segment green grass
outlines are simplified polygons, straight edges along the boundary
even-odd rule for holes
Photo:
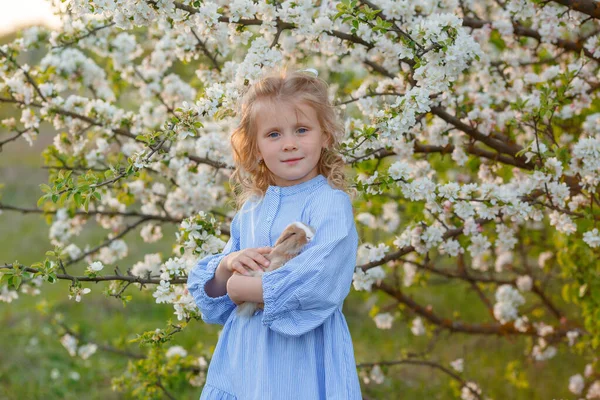
[[[120,376],[126,369],[127,357],[99,350],[87,360],[70,356],[59,341],[60,337],[51,322],[53,315],[60,313],[65,323],[91,341],[142,353],[143,349],[127,342],[143,331],[165,328],[167,319],[174,318],[172,307],[155,303],[151,293],[129,288],[135,299],[124,308],[119,300],[102,296],[103,284],[85,285],[93,290],[80,304],[68,299],[68,282],[61,281],[53,285],[45,284],[39,296],[22,296],[11,304],[0,303],[0,399],[114,399],[131,397],[111,390],[110,378]],[[487,396],[497,399],[533,399],[572,398],[567,389],[569,376],[582,371],[584,365],[581,359],[567,353],[562,345],[554,359],[539,363],[526,360],[523,355],[530,344],[526,338],[507,338],[444,333],[436,340],[431,359],[445,366],[457,358],[465,358],[464,379],[478,381]],[[378,330],[369,316],[369,308],[364,305],[371,296],[378,296],[380,306],[390,302],[382,293],[352,292],[343,307],[353,339],[357,363],[400,359],[402,351],[420,352],[427,347],[430,337],[415,337],[410,331],[410,322],[414,316],[406,314],[395,320],[392,330]],[[33,149],[21,142],[5,149],[0,158],[0,175],[4,186],[2,203],[34,208],[40,193],[38,185],[46,182],[47,171],[40,169],[39,151],[52,137],[43,133]],[[375,399],[403,398],[408,399],[455,399],[450,378],[441,372],[424,366],[399,365],[385,369],[387,378],[382,385],[362,384],[364,394]],[[48,238],[48,226],[40,214],[23,214],[6,211],[0,217],[0,263],[18,261],[27,264],[43,260],[45,251],[52,248]],[[431,304],[436,313],[452,318],[453,310],[460,310],[460,319],[469,322],[490,322],[489,315],[474,292],[463,285],[454,284],[409,288],[404,291],[422,304]],[[197,357],[216,344],[219,327],[194,321],[187,329],[176,335],[170,345],[181,345]],[[174,227],[164,227],[164,237],[159,243],[145,244],[139,237],[139,227],[127,237],[130,255],[119,263],[122,271],[150,252],[162,252],[164,256],[169,257]],[[506,366],[513,360],[518,360],[531,387],[519,389],[505,379]],[[105,236],[91,218],[76,244],[97,243]],[[169,389],[178,398],[198,398],[202,389],[188,386]],[[81,274],[83,269],[80,264],[69,271],[74,274]],[[79,380],[70,379],[69,374],[75,370],[80,376]],[[61,374],[57,379],[50,378],[53,368]]]

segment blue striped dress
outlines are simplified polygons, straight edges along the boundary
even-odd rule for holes
[[[351,336],[342,310],[343,302],[349,292],[355,267],[358,238],[350,199],[347,194],[330,186],[323,174],[309,180],[289,187],[270,186],[262,199],[248,200],[232,219],[231,236],[222,253],[202,258],[191,272],[186,283],[201,312],[204,322],[224,325],[209,366],[206,382],[200,400],[318,400],[348,400],[361,399],[360,385],[357,373]],[[234,311],[236,306],[227,294],[214,298],[207,296],[204,286],[212,278],[219,263],[226,254],[246,248],[253,248],[273,245],[285,227],[293,221],[300,221],[315,228],[315,235],[297,256],[278,269],[263,274],[264,310],[257,310],[251,318],[238,318]]]

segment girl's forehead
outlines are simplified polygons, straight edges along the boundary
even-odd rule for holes
[[[303,117],[308,119],[317,118],[317,113],[312,107],[304,102],[296,101],[292,99],[280,100],[269,98],[257,99],[254,109],[254,116],[259,123],[262,119],[261,116],[269,116],[276,119],[284,118],[287,119],[291,116],[295,116],[294,120],[299,119]]]

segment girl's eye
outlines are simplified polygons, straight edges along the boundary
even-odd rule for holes
[[[307,132],[309,130],[305,128],[300,128],[299,127],[298,132],[302,134]]]
[[[280,134],[277,132],[272,132],[268,134],[267,137],[274,137],[271,135],[275,134],[276,135]]]

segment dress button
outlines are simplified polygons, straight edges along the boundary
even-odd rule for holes
[[[268,217],[267,220],[268,222],[272,221],[272,217]]]

